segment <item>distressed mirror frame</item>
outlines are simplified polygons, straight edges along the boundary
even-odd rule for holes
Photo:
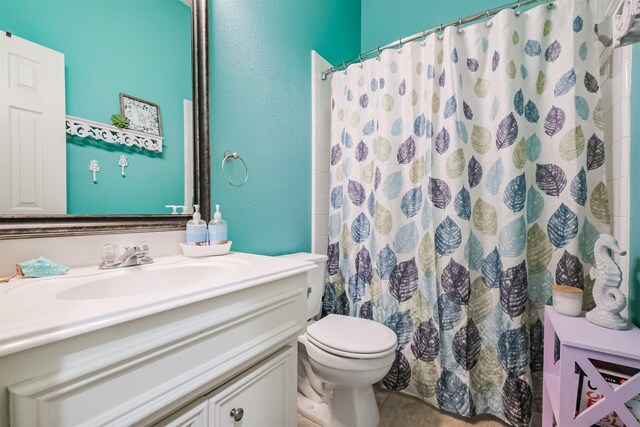
[[[189,219],[190,215],[151,214],[153,215],[44,215],[29,217],[22,215],[0,215],[0,240],[9,239],[87,235],[182,230]],[[192,70],[194,129],[194,204],[200,204],[203,219],[208,222],[211,210],[210,195],[210,131],[209,90],[208,7],[207,0],[191,0],[192,39]]]

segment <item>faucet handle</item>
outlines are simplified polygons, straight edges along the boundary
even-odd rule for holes
[[[119,249],[118,245],[109,243],[101,246],[101,262],[104,263],[112,262],[116,260],[119,254]]]
[[[137,244],[133,247],[134,252],[141,252],[148,253],[149,251],[149,246],[147,242],[145,241],[144,241]]]

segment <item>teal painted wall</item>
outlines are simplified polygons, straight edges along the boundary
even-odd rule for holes
[[[634,45],[633,50],[632,77],[631,112],[631,155],[630,162],[631,166],[630,189],[630,196],[631,200],[630,207],[630,234],[629,263],[631,271],[630,284],[630,310],[631,316],[635,324],[640,327],[640,213],[640,170],[637,165],[640,165],[640,123],[638,122],[640,117],[640,45]]]
[[[212,202],[221,204],[221,212],[228,223],[229,239],[234,241],[234,250],[271,255],[310,250],[311,200],[311,49],[315,50],[330,62],[337,62],[358,55],[360,45],[360,1],[342,0],[214,0],[210,12],[211,28],[212,188]],[[225,150],[237,151],[249,166],[250,178],[245,187],[231,187],[222,178],[220,164]],[[227,168],[234,179],[241,179],[242,165],[237,161],[229,164]]]
[[[177,0],[0,0],[0,28],[21,37],[65,54],[66,94],[66,114],[104,123],[110,123],[111,114],[119,112],[119,92],[124,93],[159,104],[165,140],[162,155],[152,155],[148,152],[98,142],[86,144],[88,140],[67,139],[67,173],[68,212],[75,214],[128,213],[168,213],[165,204],[182,204],[184,196],[183,138],[183,99],[191,99],[190,8]],[[93,183],[88,169],[89,161],[94,158],[101,162],[97,185]],[[118,161],[121,154],[127,154],[129,162],[125,178],[121,177]]]
[[[361,45],[362,51],[367,51],[388,43],[429,28],[435,27],[442,23],[447,23],[468,15],[474,14],[480,11],[499,6],[510,2],[506,0],[449,0],[445,1],[439,0],[362,0],[361,29]]]

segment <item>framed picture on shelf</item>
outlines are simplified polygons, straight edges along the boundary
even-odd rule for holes
[[[162,128],[160,112],[160,108],[156,103],[149,102],[120,92],[120,98],[121,114],[125,116],[130,121],[129,129],[158,136],[162,136]]]

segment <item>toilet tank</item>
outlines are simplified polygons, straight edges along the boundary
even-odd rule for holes
[[[322,308],[322,297],[324,290],[324,282],[326,267],[327,256],[322,254],[302,253],[294,253],[296,254],[283,255],[283,257],[295,258],[296,260],[311,262],[316,264],[318,268],[309,271],[307,278],[308,291],[307,296],[307,319],[311,319],[320,313]]]

